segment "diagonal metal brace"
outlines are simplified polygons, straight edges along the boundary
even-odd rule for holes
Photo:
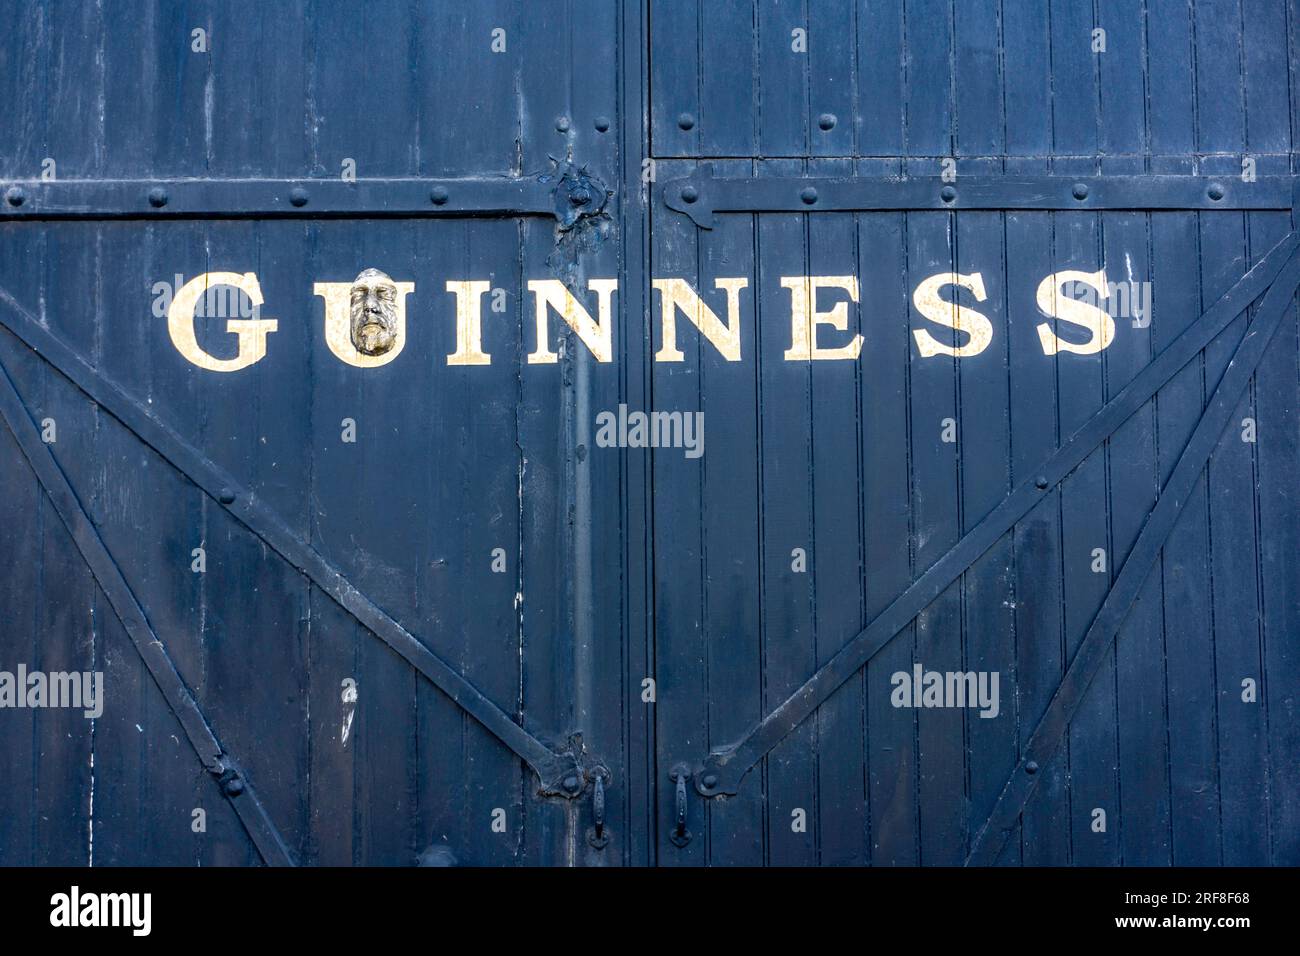
[[[198,705],[148,621],[138,601],[40,434],[4,365],[0,361],[0,412],[43,488],[104,593],[204,767],[218,783],[266,864],[274,866],[294,866],[293,858],[262,803],[232,757],[224,751]]]
[[[1089,628],[1045,712],[1032,733],[1019,762],[1006,781],[992,811],[973,839],[966,865],[993,865],[1040,779],[1037,771],[1051,760],[1097,672],[1111,648],[1126,617],[1226,427],[1300,283],[1300,254],[1295,254],[1269,290],[1229,364],[1136,541],[1115,582]]]
[[[291,529],[276,512],[92,366],[74,350],[40,325],[39,321],[5,290],[0,290],[0,323],[220,504],[243,525],[307,577],[353,617],[432,682],[531,767],[539,775],[539,794],[577,798],[590,780],[582,758],[571,748],[558,753],[519,725],[455,670],[355,587],[347,577]]]
[[[900,632],[1056,486],[1271,285],[1300,245],[1300,233],[1289,234],[1049,457],[964,536],[787,699],[739,739],[712,751],[700,764],[694,778],[696,789],[703,795],[735,794],[748,771]]]

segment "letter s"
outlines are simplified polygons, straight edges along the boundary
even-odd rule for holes
[[[1063,351],[1084,355],[1099,353],[1110,344],[1115,334],[1115,322],[1108,313],[1096,305],[1062,295],[1058,296],[1058,291],[1063,284],[1073,282],[1085,284],[1098,291],[1100,299],[1107,296],[1108,285],[1103,269],[1093,273],[1071,270],[1050,274],[1039,284],[1036,294],[1037,305],[1045,315],[1066,321],[1089,331],[1091,338],[1087,343],[1077,344],[1059,338],[1048,323],[1041,323],[1036,327],[1045,355],[1051,355]]]

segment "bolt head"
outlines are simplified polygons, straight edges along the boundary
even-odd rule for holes
[[[226,488],[224,488],[219,491],[218,500],[223,504],[230,504],[234,502],[236,496],[233,490]]]
[[[22,205],[25,200],[25,193],[19,186],[11,186],[6,192],[5,197],[8,203],[12,206],[17,207]]]
[[[606,132],[610,127],[610,121],[608,117],[604,116],[597,116],[594,121],[594,127],[599,132]]]
[[[1225,193],[1223,185],[1217,182],[1212,184],[1208,187],[1207,194],[1211,200],[1218,201],[1224,197]]]
[[[236,796],[244,791],[244,784],[237,776],[227,781],[224,786],[225,793],[230,796]]]
[[[301,207],[307,204],[308,200],[308,195],[306,190],[301,187],[294,187],[290,193],[290,200],[292,204],[297,207]]]
[[[1080,182],[1073,185],[1072,195],[1078,200],[1084,200],[1088,196],[1089,188],[1087,184]]]
[[[695,119],[693,115],[687,112],[684,112],[678,115],[677,122],[679,127],[683,130],[689,130],[693,128],[695,124]]]
[[[946,202],[950,202],[954,201],[957,195],[956,189],[951,185],[946,185],[941,190],[941,198]]]
[[[715,787],[718,782],[717,774],[709,773],[702,778],[702,784],[707,789],[711,789]]]
[[[818,194],[816,189],[812,187],[807,187],[801,192],[800,197],[803,203],[809,205],[815,204],[818,199]]]
[[[1042,491],[1048,487],[1048,481],[1046,476],[1041,475],[1036,477],[1035,482],[1035,486]]]
[[[448,201],[449,197],[448,191],[445,187],[439,186],[432,189],[430,195],[431,201],[436,205],[443,205]]]
[[[818,125],[822,130],[827,131],[833,129],[837,122],[835,115],[830,113],[824,113],[819,116]]]
[[[167,204],[168,200],[168,194],[160,187],[155,187],[148,193],[148,199],[151,205],[156,208],[161,208]]]
[[[585,205],[591,201],[591,194],[586,188],[579,188],[570,193],[570,201],[572,205],[577,206]]]
[[[1025,766],[1026,773],[1030,775],[1036,774],[1039,768],[1037,762],[1030,760]]]
[[[562,783],[564,789],[570,793],[574,793],[578,791],[580,785],[580,781],[576,775],[570,775],[565,777]]]
[[[682,189],[681,194],[683,201],[689,204],[697,201],[699,197],[698,190],[693,186],[688,185]]]
[[[562,133],[567,132],[570,128],[570,122],[568,118],[564,116],[558,116],[555,121],[555,127],[557,131]]]

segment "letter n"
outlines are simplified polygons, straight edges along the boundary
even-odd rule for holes
[[[548,320],[548,309],[553,308],[583,341],[599,362],[612,362],[612,337],[611,298],[618,285],[617,279],[592,279],[588,281],[588,289],[597,293],[599,321],[595,321],[582,305],[559,280],[530,280],[526,287],[535,294],[536,312],[536,349],[527,356],[530,364],[557,363],[558,355],[549,347]]]
[[[661,293],[662,326],[661,337],[662,345],[654,360],[661,362],[682,362],[685,355],[677,348],[675,316],[679,309],[714,346],[725,359],[733,362],[741,360],[739,313],[739,292],[748,286],[748,279],[741,277],[715,279],[715,287],[726,291],[728,320],[725,326],[685,280],[679,278],[655,279],[651,285]]]

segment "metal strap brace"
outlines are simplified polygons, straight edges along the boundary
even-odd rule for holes
[[[748,771],[900,632],[1056,486],[1274,282],[1300,246],[1300,233],[1290,233],[1073,435],[964,536],[786,700],[738,740],[709,752],[694,776],[696,789],[703,795],[735,794]],[[1285,306],[1296,286],[1295,270],[1289,267],[1275,292]],[[1271,309],[1276,299],[1272,295],[1266,302]]]
[[[40,325],[39,321],[5,290],[0,289],[0,323],[221,505],[241,523],[308,578],[367,629],[401,656],[502,742],[539,775],[541,794],[574,798],[585,788],[587,774],[572,750],[556,752],[519,725],[462,676],[356,588],[346,576],[286,525],[279,515],[110,380],[93,368],[80,354]]]
[[[699,228],[712,229],[715,213],[871,211],[1038,210],[1290,210],[1292,203],[1294,176],[1261,176],[1248,183],[1234,177],[1156,175],[1071,177],[1061,176],[962,176],[950,183],[938,178],[895,179],[878,177],[844,178],[785,177],[761,178],[714,178],[706,166],[692,176],[665,182],[661,190],[666,206],[689,217]]]
[[[1091,624],[1045,712],[1034,729],[1018,763],[1009,776],[990,815],[974,836],[966,865],[993,865],[1039,780],[1037,772],[1054,755],[1087,690],[1105,658],[1154,563],[1187,502],[1200,475],[1226,427],[1300,283],[1300,253],[1293,253],[1277,280],[1270,287],[1154,506],[1115,582]]]
[[[265,863],[274,866],[294,866],[293,857],[254,790],[232,757],[225,752],[195,700],[148,621],[146,615],[39,432],[4,365],[0,361],[0,412],[43,488],[176,718],[203,766],[217,781]]]

